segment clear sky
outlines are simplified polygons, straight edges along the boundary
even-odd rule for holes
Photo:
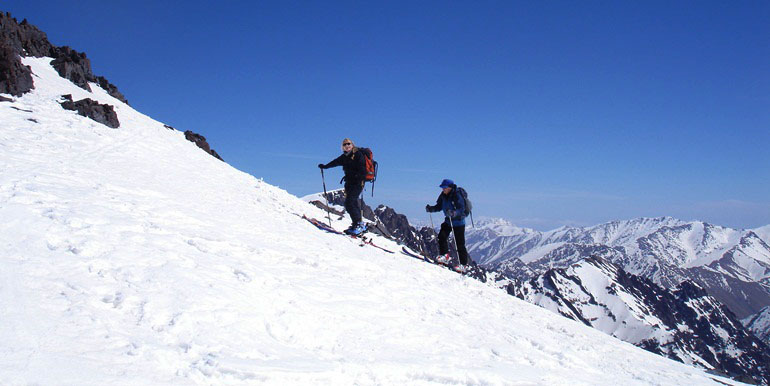
[[[753,228],[770,223],[770,4],[766,1],[434,1],[220,1],[69,1],[0,1],[0,9],[40,27],[55,45],[68,45],[89,55],[95,73],[117,85],[135,109],[179,129],[199,132],[231,165],[300,196],[322,190],[318,164],[338,157],[344,136],[373,149],[381,168],[374,199],[365,191],[368,204],[387,204],[416,220],[428,221],[424,206],[435,201],[442,178],[451,178],[466,188],[474,201],[474,216],[504,217],[518,225],[546,231],[562,225],[588,225],[634,217],[670,216],[740,228]],[[326,171],[327,188],[336,188],[343,171],[339,168]]]

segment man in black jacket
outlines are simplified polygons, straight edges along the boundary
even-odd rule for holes
[[[357,235],[361,233],[365,230],[365,225],[362,221],[361,210],[359,199],[364,187],[366,172],[366,168],[365,157],[358,150],[351,139],[345,138],[342,142],[342,146],[343,154],[326,164],[319,164],[318,167],[322,169],[326,169],[342,165],[345,176],[343,178],[345,182],[344,189],[346,197],[345,200],[345,207],[352,221],[351,225],[345,232],[351,234]]]

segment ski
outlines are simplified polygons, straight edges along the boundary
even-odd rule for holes
[[[426,255],[421,254],[417,254],[413,252],[405,247],[402,247],[402,248],[401,252],[406,255],[433,265],[437,265],[447,267],[447,266],[438,263],[433,259],[429,257]]]
[[[352,239],[359,241],[359,246],[363,247],[367,245],[371,246],[389,253],[393,254],[394,252],[375,244],[371,239],[364,236],[364,232],[358,235],[354,235],[342,232],[335,229],[320,220],[302,215],[301,217],[315,226],[319,229],[329,233],[331,233],[349,237]]]
[[[431,262],[425,256],[419,255],[412,252],[405,247],[402,247],[402,248],[401,252],[406,255],[426,262]]]
[[[446,264],[440,263],[429,257],[421,254],[417,254],[402,246],[401,254],[402,253],[413,258],[418,259],[430,264],[445,268],[453,272],[458,273],[464,275],[468,272],[459,272],[455,270],[453,266]]]
[[[392,251],[378,245],[374,244],[371,238],[364,238],[362,237],[363,242],[366,244],[384,251],[391,254],[392,254],[396,253]]]
[[[337,231],[337,230],[314,218],[310,218],[304,215],[300,217],[306,220],[315,226],[319,229],[327,232],[336,234],[345,235],[343,232]]]

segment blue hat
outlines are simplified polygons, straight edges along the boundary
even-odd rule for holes
[[[454,185],[454,182],[450,179],[444,179],[441,183],[439,187],[443,189],[444,188],[450,187],[450,185]]]

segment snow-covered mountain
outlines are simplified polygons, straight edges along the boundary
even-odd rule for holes
[[[467,243],[470,253],[482,266],[502,271],[520,278],[526,278],[554,267],[563,267],[592,256],[599,256],[621,266],[626,271],[652,280],[659,285],[671,288],[686,280],[693,280],[726,305],[741,318],[754,314],[770,304],[770,247],[759,235],[765,233],[766,227],[755,230],[738,230],[696,221],[686,222],[668,217],[618,221],[582,228],[563,227],[549,232],[541,232],[519,228],[498,219],[478,221],[477,227],[467,230]]]
[[[557,313],[582,322],[606,333],[654,352],[689,363],[731,374],[735,378],[747,380],[770,379],[770,348],[746,329],[732,312],[698,286],[688,281],[683,282],[674,290],[665,289],[644,278],[629,274],[619,267],[601,258],[595,257],[583,260],[564,269],[551,269],[526,282],[512,282],[507,287],[509,293]],[[767,321],[756,320],[757,327]]]
[[[755,335],[761,339],[766,342],[770,341],[770,307],[766,307],[758,313],[742,321],[744,325],[752,331]]]
[[[87,89],[61,76],[49,57],[35,57],[27,39],[22,41],[23,51],[3,50],[1,59],[14,64],[14,74],[29,74],[34,88],[0,94],[0,278],[0,356],[0,385],[40,384],[492,384],[731,384],[735,382],[645,351],[513,297],[492,286],[416,260],[358,244],[337,235],[321,232],[298,215],[324,218],[325,212],[259,179],[239,171],[203,151],[177,131],[138,112],[86,76]],[[73,103],[90,99],[93,112],[112,110],[120,126],[111,129],[86,111],[63,109],[69,94]],[[383,237],[376,241],[395,249],[396,245]],[[3,31],[14,19],[3,17]]]
[[[699,222],[686,222],[667,217],[660,218],[642,218],[624,221],[616,221],[591,227],[581,228],[562,227],[548,232],[540,232],[529,229],[519,228],[501,219],[484,219],[479,221],[477,227],[467,232],[474,237],[473,247],[481,265],[493,265],[515,256],[527,263],[537,260],[546,252],[560,247],[565,243],[597,244],[623,248],[628,256],[647,256],[654,255],[655,259],[669,265],[685,268],[705,265],[721,258],[724,253],[739,243],[746,232]],[[653,262],[646,264],[640,264],[635,273],[651,275],[655,271]],[[503,239],[505,243],[497,243],[498,238]]]

